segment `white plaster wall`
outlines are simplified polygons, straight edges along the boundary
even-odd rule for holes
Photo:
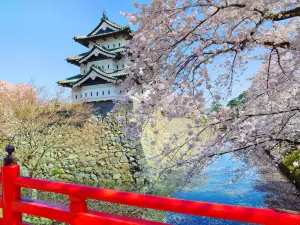
[[[72,90],[72,100],[74,103],[79,102],[103,101],[108,100],[112,100],[119,99],[121,95],[118,90],[117,85],[108,83],[109,84],[102,84],[86,86],[74,88]]]
[[[124,68],[126,65],[126,61],[123,59],[119,60],[109,59],[104,59],[106,60],[102,60],[91,62],[88,63],[87,66],[85,64],[81,64],[80,67],[80,73],[83,75],[87,73],[92,65],[96,65],[100,67],[101,69],[103,66],[103,71],[110,73],[118,69],[120,70]],[[99,40],[98,43],[100,43],[106,47],[109,45],[110,49],[120,47],[123,47],[126,43],[126,39],[122,36],[120,36],[116,38],[112,37],[106,39],[106,41],[102,40]],[[94,43],[90,43],[89,47],[92,48],[94,45]],[[113,44],[115,44],[115,47],[113,47]],[[109,69],[108,67],[109,64]]]
[[[126,64],[126,60],[124,59],[119,60],[109,59],[104,59],[106,60],[102,60],[90,62],[89,61],[87,65],[85,64],[81,64],[80,67],[80,74],[85,75],[89,71],[91,66],[94,65],[98,66],[104,71],[109,73],[114,71],[117,70],[121,70],[125,68]],[[109,69],[108,67],[109,64]]]
[[[125,46],[127,42],[126,38],[122,35],[117,37],[112,37],[106,38],[106,40],[101,39],[97,40],[97,44],[98,43],[105,47],[109,49],[112,49]],[[94,44],[96,43],[90,41],[89,46],[90,49],[93,48]]]
[[[99,66],[102,70],[109,73],[115,71],[117,69],[123,69],[123,64],[125,67],[125,60],[121,59],[122,60],[104,59],[106,60],[101,60],[92,62],[88,62],[87,67],[88,68],[89,68],[93,65]],[[109,64],[109,69],[108,67]]]
[[[89,69],[85,64],[81,64],[80,67],[80,73],[81,75],[85,75],[89,70]]]

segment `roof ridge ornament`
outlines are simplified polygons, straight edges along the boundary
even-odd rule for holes
[[[103,15],[102,19],[108,19],[107,14],[105,10],[103,10]]]

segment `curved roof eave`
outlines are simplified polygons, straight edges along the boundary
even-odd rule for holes
[[[105,22],[114,28],[116,28],[118,30],[122,30],[123,28],[119,25],[114,23],[107,19],[102,18],[100,23],[96,26],[97,27],[93,29],[92,32],[91,32],[87,35],[88,37],[94,35],[94,34],[101,26],[104,22]]]
[[[82,63],[88,59],[92,56],[94,55],[97,56],[100,54],[101,54],[108,57],[115,58],[116,58],[117,53],[116,55],[116,53],[112,53],[108,51],[107,51],[101,47],[97,45],[95,45],[89,52],[89,53],[84,56],[80,59],[79,58],[78,63]],[[94,49],[98,49],[100,51],[98,54],[94,54],[92,53],[96,50]]]
[[[90,77],[91,72],[95,71],[98,75],[96,76],[98,77],[112,83],[117,83],[118,79],[117,79],[113,77],[108,77],[106,74],[106,73],[99,69],[96,69],[93,67],[92,66],[88,73],[84,77],[77,81],[72,84],[72,87],[76,87],[83,83],[85,81],[90,78],[92,79],[94,79]]]
[[[131,32],[132,32],[130,28],[126,28],[118,31],[106,33],[90,36],[77,36],[73,37],[74,41],[79,43],[85,46],[86,47],[88,47],[89,41],[97,40],[103,38],[105,39],[106,38],[113,35],[128,35],[131,39],[132,35]]]

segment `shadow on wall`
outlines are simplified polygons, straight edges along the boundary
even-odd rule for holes
[[[105,116],[110,112],[111,112],[115,104],[112,100],[108,100],[110,101],[96,102],[95,102],[93,106],[93,110],[96,114],[100,115]]]
[[[108,113],[112,112],[113,109],[116,103],[112,100],[107,100],[109,101],[95,102],[93,106],[93,111],[95,115],[102,115],[100,116],[104,117],[108,115]],[[134,107],[132,102],[129,103],[123,106],[123,107],[121,111],[130,112],[132,112]],[[118,112],[120,112],[119,110]]]

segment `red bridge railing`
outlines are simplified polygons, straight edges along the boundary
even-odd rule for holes
[[[3,210],[3,218],[0,219],[0,224],[9,225],[22,225],[27,223],[22,222],[22,213],[63,222],[74,225],[99,225],[117,225],[121,224],[128,225],[136,225],[140,224],[147,225],[161,225],[165,223],[127,217],[89,210],[87,206],[86,200],[91,199],[140,207],[179,213],[223,219],[261,224],[280,224],[289,225],[300,224],[300,215],[280,212],[270,209],[255,208],[217,204],[184,200],[178,199],[139,194],[85,186],[23,177],[20,176],[20,167],[16,162],[16,158],[11,154],[15,151],[11,145],[7,147],[8,156],[4,160],[1,177],[2,183],[2,196],[0,199],[0,206]],[[70,202],[69,206],[28,199],[21,198],[21,188],[28,188],[68,195]]]

